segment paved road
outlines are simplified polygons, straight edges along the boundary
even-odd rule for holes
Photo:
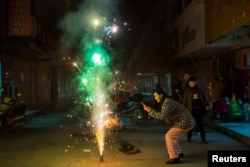
[[[0,132],[0,167],[83,167],[87,166],[120,167],[150,167],[173,166],[164,164],[168,157],[164,143],[164,133],[168,128],[167,124],[151,119],[144,123],[144,125],[136,129],[130,129],[112,132],[107,138],[105,146],[104,161],[100,163],[97,145],[93,136],[87,135],[83,135],[84,131],[80,127],[77,120],[69,118],[66,113],[52,113],[33,118],[26,125],[19,129],[8,131],[4,131]],[[199,136],[194,135],[194,141],[190,143],[185,141],[186,136],[183,137],[180,142],[184,152],[185,156],[177,166],[182,167],[192,166],[193,167],[207,167],[207,150],[250,150],[249,146],[241,143],[212,129],[206,128],[207,132],[208,144],[205,145],[200,143]]]

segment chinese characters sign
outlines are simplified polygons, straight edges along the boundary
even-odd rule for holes
[[[9,36],[30,36],[30,0],[9,0],[9,29],[8,27],[9,32]]]

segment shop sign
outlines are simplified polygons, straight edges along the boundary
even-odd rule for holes
[[[8,3],[9,3],[8,5],[9,13],[8,11],[9,17],[8,22],[9,20],[8,29],[8,35],[11,36],[30,36],[30,0],[9,0]]]

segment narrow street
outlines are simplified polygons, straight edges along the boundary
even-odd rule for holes
[[[168,127],[164,122],[160,122],[152,119],[147,120],[141,127],[134,129],[128,129],[111,132],[107,136],[104,154],[104,161],[100,162],[99,152],[94,137],[89,135],[85,135],[83,129],[79,128],[78,122],[80,121],[67,117],[67,113],[49,113],[32,119],[24,126],[18,129],[0,132],[0,159],[1,167],[60,167],[71,167],[98,166],[135,167],[144,166],[142,167],[162,166],[166,166],[165,162],[168,158],[164,142],[164,134]],[[185,156],[178,165],[184,167],[188,166],[199,167],[207,167],[207,150],[249,150],[249,146],[241,143],[210,128],[206,127],[208,143],[202,144],[198,135],[194,135],[194,142],[186,142],[186,136],[183,136],[180,142]]]

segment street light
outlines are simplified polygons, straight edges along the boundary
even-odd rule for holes
[[[74,67],[75,66],[80,72],[80,69],[77,63],[75,62],[72,63]]]

